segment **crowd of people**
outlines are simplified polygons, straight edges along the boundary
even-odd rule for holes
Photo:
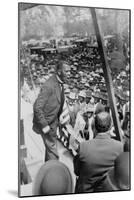
[[[52,159],[58,159],[58,155],[56,150],[55,141],[58,138],[62,144],[74,155],[74,168],[77,178],[75,191],[76,193],[100,191],[109,191],[115,189],[110,189],[104,186],[100,188],[100,183],[108,181],[107,179],[109,171],[113,169],[115,161],[119,155],[130,151],[130,84],[130,76],[129,59],[128,54],[123,55],[123,59],[119,59],[115,58],[119,52],[116,46],[111,47],[111,46],[107,44],[106,49],[109,66],[111,66],[111,74],[119,120],[120,132],[123,139],[123,142],[116,141],[117,137],[112,117],[112,113],[108,96],[106,84],[103,72],[103,67],[97,46],[92,46],[88,43],[83,41],[84,42],[77,43],[74,49],[64,54],[64,52],[59,55],[56,53],[30,55],[29,51],[26,48],[24,55],[26,51],[27,56],[22,55],[20,62],[21,66],[22,94],[22,98],[32,104],[34,108],[33,130],[41,135],[44,143],[47,148],[45,160],[47,162]],[[117,59],[120,69],[112,67]],[[56,118],[51,119],[50,115],[53,111],[54,110]],[[62,73],[61,66],[67,70],[67,66],[69,66],[69,72],[65,71]],[[62,80],[64,73],[68,74],[66,81]],[[121,186],[117,186],[116,190],[120,190],[125,189]],[[49,138],[50,132],[53,136],[53,140]],[[129,184],[127,181],[126,188],[129,189]],[[62,102],[62,95],[64,95],[64,102]],[[45,113],[46,118],[45,120],[43,112]],[[59,60],[63,61],[59,65]],[[53,146],[49,144],[53,142]],[[58,103],[58,97],[60,100]],[[71,193],[72,191],[67,192]]]

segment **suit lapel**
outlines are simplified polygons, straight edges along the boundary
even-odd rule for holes
[[[55,75],[54,76],[54,86],[57,98],[59,102],[60,104],[61,102],[61,91],[60,84],[59,84],[57,79]]]

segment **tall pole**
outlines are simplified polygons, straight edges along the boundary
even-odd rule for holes
[[[104,48],[103,43],[101,36],[100,31],[98,24],[97,19],[95,8],[91,8],[91,13],[93,21],[95,32],[97,38],[98,46],[99,53],[101,57],[101,59],[103,70],[105,80],[107,88],[108,95],[109,99],[109,102],[112,114],[114,126],[115,128],[115,132],[118,140],[122,141],[122,137],[120,129],[120,124],[118,116],[117,108],[116,106],[114,93],[112,80],[109,66],[107,60],[107,59]]]

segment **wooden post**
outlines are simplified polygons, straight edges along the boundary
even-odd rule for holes
[[[103,70],[105,80],[107,88],[108,95],[109,99],[110,106],[112,113],[113,121],[115,129],[115,132],[118,140],[122,141],[122,137],[120,129],[120,124],[118,116],[117,108],[116,106],[114,93],[112,80],[109,66],[107,60],[107,59],[104,48],[100,32],[97,20],[95,8],[91,8],[91,13],[93,21],[95,32],[97,38],[98,46],[99,53],[101,57],[101,59]]]

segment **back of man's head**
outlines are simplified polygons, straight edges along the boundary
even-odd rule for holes
[[[111,125],[111,117],[109,113],[107,112],[102,112],[98,113],[95,117],[95,129],[96,129],[98,133],[105,132],[106,132],[110,129]]]

